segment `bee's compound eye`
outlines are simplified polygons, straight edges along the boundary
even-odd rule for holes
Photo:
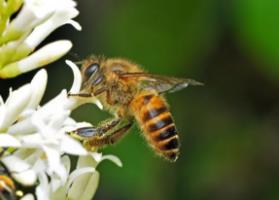
[[[87,78],[91,77],[94,73],[98,71],[99,67],[99,64],[96,63],[92,63],[94,64],[89,65],[85,71],[85,75]]]

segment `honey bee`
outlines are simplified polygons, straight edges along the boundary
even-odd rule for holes
[[[15,199],[15,195],[14,193],[15,189],[15,185],[13,181],[9,176],[5,174],[1,174],[0,177],[0,199],[6,200],[7,199],[11,199],[11,200]]]
[[[124,136],[131,127],[134,122],[137,122],[150,146],[161,156],[172,162],[178,158],[180,145],[179,138],[173,118],[163,94],[167,92],[174,92],[182,89],[189,85],[203,85],[193,79],[184,79],[164,76],[146,73],[137,65],[125,59],[107,59],[103,57],[96,57],[92,56],[84,61],[81,67],[82,81],[81,93],[68,95],[86,98],[97,97],[103,105],[105,109],[114,115],[114,118],[101,123],[95,127],[85,127],[75,130],[74,134],[84,138],[85,144],[88,148],[93,147],[102,147],[109,144],[113,144]]]
[[[23,196],[23,192],[22,191],[17,189],[16,184],[13,179],[10,172],[8,170],[1,162],[0,164],[0,199],[3,200],[14,200],[18,199]]]

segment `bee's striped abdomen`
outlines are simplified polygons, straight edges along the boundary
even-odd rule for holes
[[[165,101],[162,97],[157,94],[150,93],[152,94],[142,94],[138,96],[133,100],[132,105],[133,110],[137,120],[141,126],[145,134],[145,136],[151,145],[158,153],[166,158],[171,161],[175,161],[177,159],[179,152],[179,140],[176,128],[173,119]]]

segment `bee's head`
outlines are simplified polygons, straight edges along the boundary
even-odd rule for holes
[[[96,86],[104,81],[104,76],[102,71],[102,67],[104,60],[100,58],[96,58],[92,57],[90,58],[85,60],[82,65],[81,69],[82,79],[82,88]]]

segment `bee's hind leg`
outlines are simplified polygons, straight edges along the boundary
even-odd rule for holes
[[[101,122],[101,125],[94,127],[83,127],[76,130],[73,133],[85,138],[89,138],[97,136],[101,136],[105,134],[105,133],[109,131],[119,124],[121,120],[118,118],[114,119],[112,119],[108,121],[104,122]]]
[[[98,136],[92,137],[88,140],[85,142],[86,146],[93,147],[104,147],[102,146],[113,144],[122,138],[128,131],[131,128],[132,124],[133,123],[129,123],[124,126],[119,128],[110,134],[105,134],[101,136]]]
[[[79,136],[84,138],[85,142],[85,146],[90,147],[88,148],[95,147],[102,147],[106,145],[112,144],[119,140],[120,139],[125,135],[132,125],[132,121],[131,120],[125,121],[127,120],[121,120],[118,118],[114,119],[113,119],[108,122],[102,122],[100,126],[94,127],[85,127],[77,129],[74,133]]]

